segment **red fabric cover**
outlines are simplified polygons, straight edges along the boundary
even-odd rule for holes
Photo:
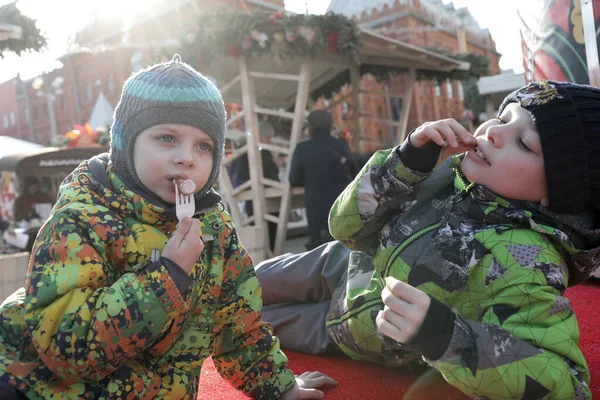
[[[464,395],[444,381],[440,374],[433,370],[411,372],[399,369],[393,369],[354,361],[343,355],[329,356],[313,356],[291,351],[285,351],[289,359],[289,367],[296,373],[318,370],[328,374],[339,382],[338,386],[325,389],[326,400],[345,400],[360,399],[367,400],[399,398],[412,400],[423,399],[468,399]],[[591,375],[591,386],[593,398],[600,398],[600,336],[597,331],[600,324],[600,283],[595,280],[568,290],[566,294],[578,318],[581,336],[580,346],[587,361]],[[204,364],[199,386],[198,400],[239,400],[248,398],[234,389],[218,375],[210,358]]]

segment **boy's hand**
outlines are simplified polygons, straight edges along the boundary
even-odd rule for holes
[[[175,231],[163,250],[162,255],[167,258],[176,263],[189,274],[200,256],[201,253],[204,248],[204,244],[200,237],[200,220],[185,217],[178,225]]]
[[[429,296],[420,290],[392,277],[386,277],[386,286],[382,291],[382,299],[385,305],[384,310],[380,311],[376,319],[376,323],[380,332],[397,341],[404,344],[409,342],[418,332],[424,320],[430,306],[431,300]]]
[[[296,375],[296,384],[286,392],[283,395],[280,399],[283,400],[312,399],[321,399],[324,397],[324,393],[316,388],[325,385],[337,385],[337,381],[322,373],[317,371],[311,372],[308,371],[299,376]]]
[[[419,148],[430,142],[434,142],[442,148],[437,164],[440,163],[450,156],[464,152],[475,147],[477,143],[473,135],[469,132],[459,123],[455,119],[447,119],[425,123],[416,129],[409,137],[410,142],[414,147]]]

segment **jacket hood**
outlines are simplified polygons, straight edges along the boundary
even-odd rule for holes
[[[504,224],[508,223],[520,225],[534,230],[544,234],[559,244],[562,249],[569,271],[569,287],[585,281],[600,265],[600,226],[598,226],[598,220],[592,211],[576,214],[562,214],[553,212],[539,204],[525,201],[507,199],[499,196],[484,186],[468,181],[460,169],[461,157],[455,157],[450,165],[456,172],[455,186],[458,190],[467,191],[477,202],[484,202],[495,209],[487,214],[486,221],[491,224]]]

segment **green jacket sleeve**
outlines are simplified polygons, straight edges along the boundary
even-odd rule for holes
[[[87,214],[96,215],[103,211],[79,204],[74,204],[56,212],[40,231],[30,260],[30,275],[26,285],[25,318],[33,343],[46,366],[67,383],[83,381],[98,381],[110,374],[149,346],[168,329],[169,321],[182,310],[187,310],[187,306],[165,267],[157,264],[151,272],[145,268],[148,264],[140,264],[135,273],[125,273],[118,279],[114,279],[115,271],[120,266],[113,264],[113,257],[125,246],[126,234],[107,229],[100,222],[88,219]]]
[[[344,246],[354,250],[371,251],[378,247],[378,234],[391,215],[399,215],[399,210],[408,206],[414,194],[416,184],[426,178],[429,174],[411,170],[404,165],[400,159],[397,148],[389,150],[379,151],[373,155],[357,176],[339,196],[332,207],[329,217],[329,228],[333,237],[341,242]]]
[[[261,320],[262,316],[262,292],[254,271],[251,259],[239,241],[233,227],[226,244],[225,263],[223,269],[223,282],[215,316],[215,344],[213,352],[213,361],[218,372],[236,388],[257,399],[277,399],[295,384],[295,378],[292,372],[287,369],[287,358],[280,349],[278,338],[274,336],[270,324]]]
[[[540,251],[536,261],[526,266],[515,265],[514,257],[506,251],[509,246],[512,253],[521,252],[517,257],[531,257],[531,253],[524,254],[526,246],[500,240],[492,249],[492,254],[485,257],[476,268],[505,272],[488,285],[483,283],[479,294],[483,299],[477,301],[481,320],[474,321],[457,315],[454,321],[454,330],[447,350],[438,360],[426,360],[442,373],[446,380],[469,396],[488,398],[549,399],[581,399],[592,397],[588,385],[590,377],[586,363],[578,346],[579,334],[577,321],[567,299],[562,296],[567,273],[559,253],[545,242],[534,251]],[[513,238],[524,232],[510,231]]]

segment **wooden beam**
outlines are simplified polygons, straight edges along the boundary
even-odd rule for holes
[[[305,107],[308,97],[311,79],[312,63],[311,59],[306,59],[302,62],[294,110],[294,116],[290,138],[289,154],[293,154],[295,147],[301,136],[304,120]],[[279,214],[274,251],[276,255],[282,254],[286,237],[288,216],[289,216],[292,194],[292,190],[288,178],[289,174],[290,162],[286,166],[284,188],[280,204]]]
[[[258,119],[255,112],[256,100],[254,82],[250,77],[250,71],[246,57],[240,57],[239,62],[242,91],[243,108],[245,111],[245,127],[251,133],[247,138],[248,157],[250,177],[249,181],[251,186],[253,207],[254,215],[261,216],[265,213],[265,202],[263,188],[259,181],[263,176],[262,164],[256,145],[259,136]],[[259,227],[266,226],[265,221],[261,218],[256,218],[255,222],[255,226]],[[266,244],[269,239],[265,236]]]
[[[237,202],[232,195],[233,191],[233,187],[231,181],[227,168],[224,168],[222,172],[219,177],[220,187],[223,188],[222,193],[226,202],[229,206],[230,212],[233,222],[237,225],[242,223],[242,220],[239,208]]]
[[[271,79],[280,80],[299,81],[300,77],[299,75],[274,73],[262,72],[260,72],[254,71],[250,73],[250,77],[261,79]]]
[[[256,214],[253,215],[247,218],[243,221],[243,226],[247,226],[250,225],[256,221]]]
[[[269,151],[280,154],[289,154],[289,148],[276,145],[273,144],[260,142],[261,143],[258,143],[259,148],[262,148]]]
[[[416,78],[416,68],[410,68],[408,74],[407,85],[405,89],[405,93],[403,99],[400,121],[401,125],[398,130],[398,136],[397,134],[396,144],[401,144],[404,140],[407,133],[408,120],[410,113],[410,108],[411,108],[414,85]]]
[[[264,219],[271,222],[278,224],[279,222],[279,218],[273,215],[267,213],[267,214],[264,215]]]
[[[231,118],[226,122],[226,126],[228,127],[239,120],[245,116],[244,111],[245,110],[241,110],[235,116]]]
[[[237,75],[236,77],[231,80],[226,84],[223,87],[219,88],[219,92],[220,91],[222,96],[224,96],[226,92],[236,85],[236,84],[240,82],[241,78],[240,75]]]
[[[231,153],[231,155],[223,159],[221,164],[222,166],[226,166],[237,159],[238,158],[247,153],[248,149],[247,145],[244,145],[244,146],[238,149]]]
[[[289,112],[281,111],[262,107],[256,106],[255,108],[255,112],[262,114],[270,115],[279,117],[283,118],[292,119],[294,118],[294,114]]]
[[[234,189],[233,188],[232,195],[236,198],[238,194],[250,188],[251,182],[249,181],[247,181],[245,182]]]
[[[261,179],[261,183],[266,186],[277,188],[282,190],[284,189],[284,185],[282,182],[262,177],[264,178]]]

